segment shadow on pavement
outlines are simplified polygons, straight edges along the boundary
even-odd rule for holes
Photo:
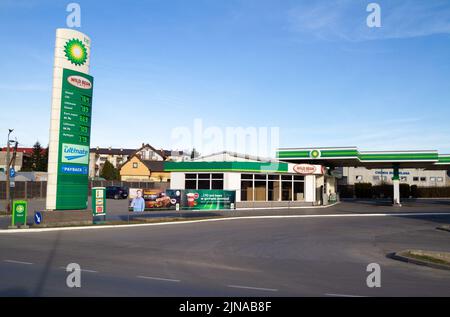
[[[136,218],[193,218],[208,217],[212,217],[223,216],[219,213],[211,212],[166,212],[162,213],[134,213],[127,215],[118,215],[119,219],[123,221],[132,220]]]
[[[22,288],[11,288],[9,289],[8,289],[0,291],[0,297],[29,297],[33,295],[27,290]]]
[[[53,246],[48,256],[45,266],[45,268],[39,279],[35,292],[33,296],[41,296],[43,290],[47,281],[50,269],[52,266],[53,261],[57,252],[58,246],[60,242],[62,232],[58,231],[56,235],[55,239],[53,243]]]

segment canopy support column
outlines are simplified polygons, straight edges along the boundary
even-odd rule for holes
[[[401,206],[400,197],[400,183],[399,168],[399,164],[394,164],[393,167],[393,175],[392,179],[393,183],[393,202],[394,206]]]

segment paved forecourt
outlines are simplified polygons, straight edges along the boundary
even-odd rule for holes
[[[435,229],[438,225],[450,222],[450,215],[442,213],[424,215],[388,216],[358,215],[358,208],[380,212],[391,208],[361,204],[343,203],[338,208],[353,210],[353,216],[275,219],[248,219],[155,226],[119,228],[104,230],[87,230],[2,234],[0,264],[0,295],[77,295],[98,296],[111,295],[140,296],[374,296],[450,296],[450,275],[447,271],[418,266],[389,259],[386,254],[405,249],[424,249],[450,251],[449,233]],[[70,263],[79,263],[82,269],[82,288],[70,290],[65,283],[66,273],[63,268]],[[382,270],[382,287],[374,289],[366,287],[366,268],[369,263],[379,263]],[[321,210],[328,212],[337,206]]]

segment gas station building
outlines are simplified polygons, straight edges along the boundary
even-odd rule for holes
[[[170,188],[175,189],[207,189],[230,190],[236,191],[236,207],[258,207],[309,206],[317,204],[325,204],[336,199],[336,180],[322,164],[300,164],[239,154],[225,151],[195,159],[194,161],[176,162],[164,162],[165,166],[164,171],[171,171]],[[322,189],[327,197],[323,197],[318,189]]]
[[[392,170],[391,178],[393,186],[394,204],[400,205],[400,177],[402,169],[418,169],[444,171],[450,169],[450,155],[443,155],[434,150],[398,151],[361,151],[354,147],[322,147],[318,148],[282,148],[277,150],[276,159],[270,159],[251,156],[225,151],[198,158],[192,161],[178,162],[164,162],[164,170],[171,173],[170,182],[170,189],[211,189],[232,190],[236,191],[236,207],[268,207],[325,205],[337,201],[337,178],[342,177],[342,167]]]

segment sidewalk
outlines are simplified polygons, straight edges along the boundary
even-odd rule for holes
[[[401,207],[394,206],[382,202],[370,201],[344,201],[334,205],[298,209],[296,208],[260,209],[199,211],[179,210],[181,211],[169,210],[157,210],[141,212],[137,213],[128,211],[128,200],[116,200],[108,199],[106,203],[107,205],[107,211],[106,221],[118,221],[129,222],[137,218],[167,219],[168,218],[184,218],[188,219],[208,217],[231,217],[254,216],[293,215],[350,214],[404,213],[450,213],[450,202],[441,200],[414,202],[407,202]],[[29,201],[28,210],[28,223],[33,224],[34,211],[41,210],[45,207],[45,199],[35,199]],[[0,229],[5,229],[11,224],[11,216],[0,216]]]

